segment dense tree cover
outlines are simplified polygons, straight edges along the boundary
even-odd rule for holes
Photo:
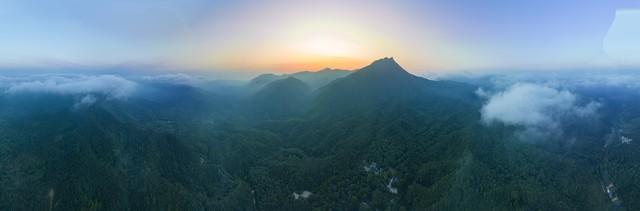
[[[274,81],[268,84],[248,98],[244,104],[245,108],[244,113],[247,115],[267,119],[286,119],[299,114],[304,111],[305,106],[308,102],[311,89],[309,86],[300,80],[292,77]]]
[[[428,80],[411,75],[388,58],[313,91],[299,79],[289,78],[274,81],[259,91],[230,96],[184,85],[151,84],[145,87],[143,96],[122,101],[101,101],[88,108],[71,109],[75,98],[42,94],[0,96],[0,210],[601,210],[614,209],[601,184],[603,147],[612,130],[605,126],[618,122],[624,136],[640,140],[640,126],[634,101],[628,101],[626,106],[607,106],[607,113],[623,113],[566,125],[565,136],[533,141],[519,140],[515,134],[522,128],[500,124],[486,125],[479,120],[482,101],[473,94],[476,87],[460,83]],[[640,207],[633,199],[639,197],[637,142],[627,144],[617,143],[610,147],[608,168],[626,208],[633,210]]]
[[[637,150],[640,150],[640,122],[640,94],[634,91],[630,92],[626,92],[615,100],[614,109],[618,110],[620,114],[615,120],[614,125],[610,132],[608,139],[610,139],[607,156],[607,169],[612,181],[616,185],[618,195],[624,206],[630,210],[635,210],[640,209],[640,203],[636,200],[640,195],[640,155]],[[623,138],[628,138],[629,142],[623,142]],[[620,94],[621,90],[613,93]]]

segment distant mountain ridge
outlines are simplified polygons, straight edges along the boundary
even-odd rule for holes
[[[326,68],[318,71],[303,71],[289,74],[285,74],[279,75],[269,73],[267,74],[262,74],[254,78],[249,82],[247,86],[251,89],[258,90],[261,88],[274,81],[291,77],[298,79],[302,81],[308,85],[312,89],[317,89],[321,87],[326,85],[332,81],[336,79],[344,77],[352,73],[352,71],[337,69]]]

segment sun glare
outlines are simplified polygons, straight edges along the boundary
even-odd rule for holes
[[[322,56],[352,56],[357,55],[356,48],[354,44],[343,39],[335,37],[325,36],[315,36],[317,37],[312,37],[302,43],[301,44],[301,51],[307,54],[312,54]]]

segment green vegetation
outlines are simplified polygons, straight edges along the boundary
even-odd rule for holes
[[[151,85],[144,97],[120,101],[103,101],[84,109],[69,109],[75,99],[60,96],[10,95],[0,96],[0,210],[605,210],[614,208],[602,189],[600,170],[604,142],[611,129],[603,126],[619,117],[610,115],[591,122],[574,122],[565,130],[575,141],[569,142],[562,137],[532,142],[520,140],[513,134],[521,128],[498,124],[488,126],[481,123],[479,110],[483,103],[473,93],[477,87],[460,83],[428,80],[408,74],[392,60],[380,60],[368,67],[314,91],[301,80],[293,78],[277,80],[246,96],[225,96],[186,86]],[[610,161],[610,172],[628,209],[640,209],[640,204],[632,200],[640,196],[638,143],[613,145]],[[621,121],[625,136],[640,141],[640,122],[629,113]],[[620,107],[630,113],[640,113],[629,107]]]

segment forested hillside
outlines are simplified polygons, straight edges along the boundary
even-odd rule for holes
[[[196,86],[151,82],[139,83],[138,91],[125,99],[116,100],[108,93],[80,96],[51,93],[11,92],[7,89],[0,96],[0,210],[577,210],[640,209],[634,199],[639,195],[636,142],[616,142],[608,149],[603,149],[608,139],[626,137],[633,140],[640,139],[637,103],[638,98],[608,99],[592,90],[584,91],[594,98],[617,106],[603,105],[601,115],[563,123],[561,134],[525,140],[520,137],[525,126],[483,122],[483,107],[487,102],[477,91],[482,86],[443,80],[429,80],[408,73],[391,58],[385,58],[343,77],[338,77],[318,88],[306,83],[313,74],[304,80],[293,77],[270,80],[258,89],[222,94]],[[603,155],[607,160],[607,172],[616,183],[623,206],[614,206],[602,188]],[[611,134],[614,123],[622,132]],[[256,89],[246,85],[235,89]]]

